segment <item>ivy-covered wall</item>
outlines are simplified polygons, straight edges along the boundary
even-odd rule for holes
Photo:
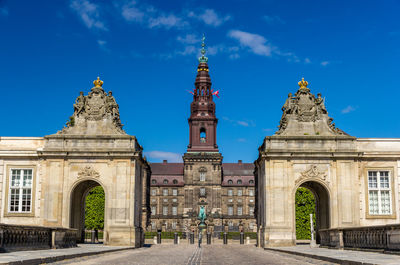
[[[101,186],[97,186],[90,191],[86,197],[85,218],[85,229],[93,229],[104,230],[104,218],[105,196],[104,191]]]
[[[315,200],[314,196],[311,191],[305,188],[301,187],[297,189],[295,197],[296,217],[296,237],[298,240],[305,239],[311,239],[310,222],[310,215],[312,212],[313,218],[314,228],[315,230]]]

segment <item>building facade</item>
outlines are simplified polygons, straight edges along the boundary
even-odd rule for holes
[[[189,126],[189,143],[186,152],[183,157],[183,163],[151,163],[150,203],[151,209],[151,218],[149,230],[178,231],[186,232],[196,230],[198,224],[197,215],[201,206],[204,206],[207,214],[207,221],[208,229],[216,232],[225,230],[238,231],[242,229],[248,231],[256,231],[256,225],[254,213],[255,205],[255,194],[254,165],[249,163],[223,163],[223,158],[218,148],[217,141],[217,125],[218,121],[215,110],[216,106],[213,97],[215,93],[211,87],[211,79],[209,74],[208,59],[204,56],[205,52],[203,41],[202,55],[199,59],[192,102],[190,107],[191,113],[188,120]]]
[[[143,185],[147,185],[150,174],[149,164],[142,156],[142,148],[135,137],[126,134],[123,130],[120,120],[118,106],[111,92],[107,93],[102,89],[103,81],[98,79],[94,81],[94,86],[86,96],[82,91],[74,104],[74,113],[65,127],[57,133],[43,137],[0,137],[0,223],[54,227],[66,227],[78,229],[78,242],[83,241],[84,221],[84,206],[86,194],[95,186],[102,186],[105,193],[104,244],[141,246],[143,242],[143,214],[146,215],[146,208],[142,204],[145,197]]]
[[[256,161],[257,199],[258,203],[257,212],[257,220],[261,246],[277,246],[294,245],[296,239],[295,194],[298,187],[305,187],[312,191],[316,200],[316,231],[320,229],[373,226],[399,223],[400,178],[399,174],[400,162],[400,139],[367,139],[352,137],[336,127],[325,108],[323,99],[319,93],[316,98],[308,87],[308,82],[303,79],[299,84],[299,89],[294,95],[289,94],[283,107],[279,130],[272,136],[265,137],[263,143],[259,149],[259,156]],[[400,240],[400,235],[393,235],[393,240]],[[317,242],[320,235],[317,231]]]

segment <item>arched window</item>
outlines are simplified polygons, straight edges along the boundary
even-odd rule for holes
[[[232,180],[228,180],[228,184],[230,185],[234,183],[233,182]]]
[[[242,180],[237,180],[237,184],[240,184],[238,185],[242,184]]]
[[[164,179],[163,183],[166,184],[168,184],[168,180],[166,179]]]
[[[156,184],[158,182],[154,179],[152,179],[152,184]]]
[[[200,131],[200,141],[201,143],[205,143],[206,141],[206,132],[205,128],[201,128]]]
[[[175,178],[173,181],[173,184],[178,184],[178,182]]]
[[[249,180],[249,184],[254,184],[254,180]]]

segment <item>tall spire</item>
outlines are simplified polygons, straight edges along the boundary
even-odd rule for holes
[[[202,42],[201,46],[202,46],[201,52],[202,56],[200,58],[199,56],[199,61],[200,63],[204,62],[202,63],[206,63],[208,62],[208,58],[206,57],[205,56],[206,51],[205,48],[205,35],[203,32]]]

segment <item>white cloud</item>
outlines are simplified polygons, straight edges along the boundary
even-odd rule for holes
[[[267,22],[269,24],[286,24],[286,22],[278,16],[271,16],[265,15],[264,17],[263,15],[263,20]]]
[[[190,55],[198,53],[199,50],[198,47],[197,47],[190,45],[185,47],[184,48],[182,51],[176,51],[176,54],[183,55],[183,56],[188,55]]]
[[[271,46],[263,36],[238,30],[232,30],[228,32],[228,36],[237,40],[238,40],[241,46],[249,48],[254,54],[265,56],[271,56],[273,47]]]
[[[107,41],[103,40],[97,40],[97,42],[99,46],[100,49],[107,52],[110,52],[110,50],[106,47]]]
[[[177,37],[177,41],[178,41],[185,44],[194,44],[200,42],[201,40],[199,39],[202,39],[194,34],[186,34],[184,37],[180,36]]]
[[[237,121],[237,124],[242,126],[247,127],[249,126],[249,123],[244,121]]]
[[[328,61],[324,61],[320,63],[322,66],[326,66],[331,63]]]
[[[151,17],[148,22],[148,26],[151,28],[158,27],[164,27],[167,29],[169,29],[173,27],[182,28],[188,25],[187,22],[183,21],[180,17],[178,17],[173,14],[168,14],[170,15],[161,15],[157,17]]]
[[[205,9],[203,13],[197,14],[194,12],[189,12],[188,16],[191,17],[195,18],[202,21],[207,25],[217,27],[224,23],[225,22],[231,19],[231,16],[227,15],[223,17],[219,16],[213,9]]]
[[[236,53],[232,54],[231,55],[230,53],[229,58],[234,60],[235,59],[241,58],[240,57],[240,55]]]
[[[312,61],[308,58],[305,58],[304,61],[305,64],[310,64],[311,62]]]
[[[240,142],[245,142],[248,141],[244,138],[238,138],[237,141]]]
[[[234,124],[235,125],[244,126],[242,127],[247,127],[251,126],[254,127],[255,125],[256,124],[252,121],[248,121],[234,120],[229,118],[225,116],[223,117],[222,118],[222,119]]]
[[[342,115],[343,114],[346,114],[356,110],[356,108],[352,106],[348,105],[350,106],[348,106],[345,108],[341,110]]]
[[[100,18],[99,6],[87,0],[73,0],[72,2],[71,0],[70,8],[74,10],[82,20],[85,25],[90,29],[108,30]]]
[[[145,15],[145,13],[140,10],[135,6],[136,2],[134,1],[132,1],[122,6],[122,15],[124,19],[130,22],[133,21],[137,22],[141,22],[143,19]]]
[[[158,160],[168,160],[168,162],[182,162],[182,155],[178,153],[168,152],[163,151],[159,151],[155,150],[155,151],[144,152],[144,155],[151,159]]]
[[[263,128],[262,130],[265,132],[271,132],[274,130],[270,128]]]

